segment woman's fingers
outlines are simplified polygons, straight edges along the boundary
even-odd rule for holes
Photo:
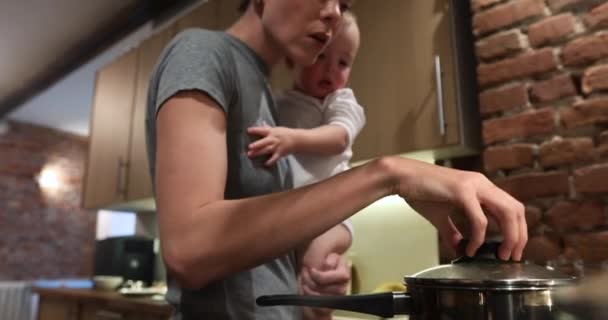
[[[523,251],[527,243],[528,239],[528,230],[525,215],[525,207],[522,212],[519,216],[520,236],[520,240],[516,247],[515,248],[512,256],[514,261],[519,261],[522,259]]]
[[[322,268],[324,270],[332,270],[338,268],[340,262],[342,262],[342,258],[339,254],[332,252],[325,258]]]
[[[319,270],[315,268],[310,269],[310,278],[319,286],[327,286],[337,284],[342,284],[347,283],[350,279],[350,273],[348,269],[345,265],[340,264],[337,268],[332,269],[328,270]]]
[[[453,250],[455,250],[458,244],[463,238],[462,234],[454,224],[451,218],[448,215],[446,220],[443,224],[440,231],[443,240],[446,245]]]
[[[308,268],[303,268],[300,273],[300,280],[301,288],[304,294],[319,294],[316,290],[316,284],[312,279]]]
[[[479,202],[474,194],[468,196],[464,203],[464,209],[469,221],[471,228],[471,237],[469,242],[466,248],[466,256],[472,257],[485,240],[486,229],[488,222],[487,218],[484,213]]]
[[[522,204],[500,188],[493,185],[488,190],[488,192],[481,195],[481,201],[487,210],[497,221],[500,227],[503,238],[502,243],[499,249],[498,257],[503,260],[507,260],[512,259],[518,261],[521,259],[522,252],[527,242],[527,225],[525,219],[525,209]]]

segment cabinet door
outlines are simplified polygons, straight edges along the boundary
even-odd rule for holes
[[[137,74],[133,115],[129,160],[128,185],[127,196],[128,200],[136,200],[153,197],[151,178],[149,172],[149,165],[147,156],[145,126],[145,118],[148,88],[151,73],[164,47],[171,39],[174,34],[175,29],[171,26],[154,35],[142,43],[138,49]]]
[[[224,0],[210,0],[199,5],[178,19],[175,24],[177,32],[181,31],[188,28],[193,28],[218,29],[219,9],[219,2]]]
[[[396,154],[417,150],[430,149],[459,142],[458,118],[452,78],[452,45],[447,0],[428,1],[424,0],[386,0],[378,1],[364,0],[355,2],[354,8],[361,31],[361,47],[353,68],[350,84],[357,98],[366,111],[367,121],[354,146],[354,160],[370,159],[381,155]],[[442,92],[446,134],[440,133],[438,96]],[[440,76],[443,92],[438,91],[435,67],[435,56],[440,58],[443,72]]]
[[[135,83],[137,60],[136,50],[131,50],[107,66],[99,70],[97,74],[95,94],[91,118],[91,123],[89,151],[83,197],[83,207],[88,208],[97,208],[123,201],[126,196],[126,175],[128,171],[128,152]]]
[[[46,297],[41,297],[38,309],[38,320],[78,320],[78,306],[76,302],[64,301],[63,300]]]

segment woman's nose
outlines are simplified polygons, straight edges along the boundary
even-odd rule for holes
[[[323,21],[333,30],[335,30],[341,19],[341,15],[340,0],[330,0],[325,2],[321,15]]]

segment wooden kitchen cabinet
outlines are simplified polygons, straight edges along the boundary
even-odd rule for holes
[[[129,160],[129,145],[137,64],[137,50],[131,50],[97,72],[95,93],[91,117],[89,150],[83,196],[83,207],[88,208],[98,208],[126,200],[126,183]]]
[[[129,150],[129,160],[131,165],[128,168],[128,182],[126,199],[130,201],[153,197],[152,185],[147,155],[145,121],[148,88],[150,76],[159,57],[163,49],[175,34],[175,28],[170,27],[157,33],[142,43],[138,48],[137,71],[131,130],[131,144]]]
[[[165,301],[160,301],[139,297],[125,297],[116,292],[100,291],[89,289],[43,288],[35,288],[35,292],[40,296],[37,318],[37,320],[168,320],[173,310]]]
[[[474,153],[479,145],[479,121],[477,115],[473,57],[470,46],[474,41],[467,38],[471,31],[466,29],[469,8],[460,7],[469,1],[443,0],[414,0],[410,1],[396,0],[384,0],[380,1],[362,0],[355,3],[353,9],[357,16],[361,32],[361,46],[351,74],[350,85],[366,113],[367,123],[353,146],[354,155],[353,160],[371,159],[382,155],[402,154],[414,151],[431,150],[437,158]],[[441,73],[437,73],[437,67],[441,68]],[[443,106],[438,102],[443,99]]]
[[[217,29],[219,24],[219,18],[220,4],[224,0],[210,0],[195,7],[179,18],[177,20],[174,24],[177,32],[190,28],[198,28]]]
[[[81,304],[82,311],[79,320],[166,320],[167,317],[145,313],[145,310],[137,311],[132,311],[104,306],[100,306],[96,304],[91,303]]]
[[[78,306],[76,303],[66,302],[65,300],[53,297],[48,297],[40,300],[38,308],[38,316],[37,320],[78,320]]]
[[[212,0],[196,7],[186,13],[163,30],[157,32],[138,46],[101,69],[97,73],[95,94],[92,114],[89,152],[82,203],[84,208],[95,209],[104,208],[146,211],[154,209],[152,186],[147,157],[145,129],[145,118],[147,95],[150,75],[163,49],[176,33],[185,29],[195,27],[214,29],[231,24],[238,16],[238,0]]]
[[[146,150],[145,127],[145,112],[149,77],[159,55],[175,33],[175,29],[171,26],[155,34],[145,41],[137,48],[131,50],[97,72],[94,103],[91,118],[91,127],[89,151],[83,196],[83,207],[92,209],[103,208],[130,209],[137,206],[129,203],[152,197],[152,187]]]

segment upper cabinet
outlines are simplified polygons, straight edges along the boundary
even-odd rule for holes
[[[384,0],[380,1],[360,0],[354,6],[361,32],[361,46],[351,77],[350,85],[366,111],[367,123],[354,145],[354,160],[363,160],[383,155],[398,154],[421,150],[432,150],[437,157],[475,152],[479,137],[479,122],[476,117],[474,62],[471,50],[472,39],[461,39],[472,36],[468,24],[468,8],[463,7],[468,1],[450,0]],[[144,121],[149,77],[163,49],[175,34],[187,28],[225,29],[237,20],[239,0],[209,0],[181,16],[168,26],[98,71],[91,120],[90,147],[83,196],[83,207],[88,208],[114,208],[136,210],[153,210],[152,188],[147,157]],[[275,89],[290,87],[293,81],[282,62],[273,72],[271,82]]]
[[[134,210],[154,210],[152,185],[147,157],[145,127],[145,117],[148,87],[151,73],[162,51],[176,33],[187,28],[198,27],[215,29],[228,24],[238,17],[238,0],[211,0],[189,11],[167,27],[155,33],[138,46],[97,71],[95,93],[91,118],[91,127],[89,151],[82,203],[84,208],[95,209],[104,208]],[[233,5],[232,10],[227,9],[231,2]]]
[[[356,2],[354,6],[361,32],[361,45],[351,75],[350,84],[358,100],[365,110],[367,122],[355,143],[353,160],[364,160],[384,155],[401,154],[416,151],[432,151],[438,158],[476,152],[479,141],[479,122],[476,109],[474,69],[471,48],[473,42],[465,39],[470,31],[466,29],[468,9],[460,6],[469,1],[451,0],[388,0],[376,1],[364,0]]]
[[[96,87],[90,125],[90,139],[88,160],[84,183],[83,204],[84,208],[95,208],[126,200],[126,186],[129,161],[129,151],[132,109],[135,89],[137,62],[137,50],[131,50],[98,72],[96,79]]]

